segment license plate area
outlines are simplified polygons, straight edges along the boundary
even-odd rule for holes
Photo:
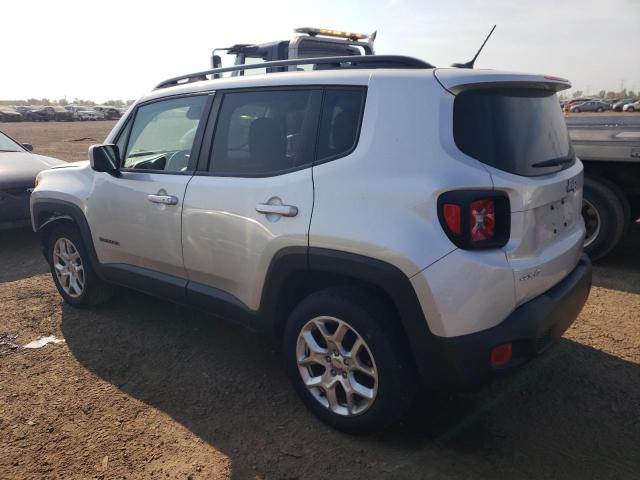
[[[557,201],[538,207],[535,212],[536,226],[536,238],[538,246],[542,246],[553,242],[558,239],[563,237],[567,231],[572,229],[577,218],[577,211],[569,195]]]

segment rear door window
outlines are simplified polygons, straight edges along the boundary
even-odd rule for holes
[[[326,90],[324,101],[318,141],[318,162],[327,161],[347,155],[354,150],[358,140],[362,118],[364,99],[364,88],[352,88],[346,89],[332,88]]]
[[[485,164],[510,173],[525,176],[536,176],[556,172],[571,166],[575,160],[564,118],[559,107],[556,93],[540,89],[516,88],[506,89],[493,88],[489,89],[475,89],[464,91],[457,95],[454,104],[454,140],[461,151]]]
[[[267,176],[279,174],[313,164],[322,93],[320,89],[297,89],[295,90],[272,90],[225,93],[219,112],[209,166],[209,170],[216,175],[235,176]]]

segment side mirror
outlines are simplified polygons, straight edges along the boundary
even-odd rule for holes
[[[103,144],[99,145],[92,145],[89,149],[89,158],[92,169],[99,172],[106,172],[116,176],[120,174],[120,155],[118,146],[111,144]]]
[[[33,146],[32,144],[24,143],[23,142],[22,147],[26,150],[30,152],[32,152],[34,147]]]

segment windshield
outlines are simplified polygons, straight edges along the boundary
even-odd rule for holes
[[[0,133],[0,152],[13,152],[24,151],[24,149],[18,144],[1,132]]]
[[[526,88],[490,88],[463,91],[456,98],[454,105],[454,138],[459,149],[466,154],[486,164],[504,171],[524,176],[534,176],[552,173],[567,168],[573,164],[575,160],[565,122],[555,93],[540,89]]]

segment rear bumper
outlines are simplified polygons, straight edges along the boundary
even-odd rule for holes
[[[576,319],[587,299],[591,287],[592,271],[590,259],[583,253],[575,269],[559,283],[549,290],[519,307],[501,323],[489,329],[472,334],[455,337],[435,337],[442,362],[437,377],[440,383],[444,383],[447,388],[459,390],[472,388],[482,384],[498,373],[508,371],[536,357],[557,341]],[[496,346],[511,342],[513,346],[513,357],[510,363],[498,368],[492,367],[490,360],[491,350]]]

